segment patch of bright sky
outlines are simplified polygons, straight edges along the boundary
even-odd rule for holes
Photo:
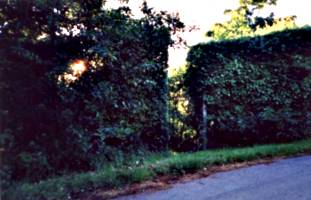
[[[198,43],[208,41],[207,37],[205,37],[205,33],[210,29],[213,24],[228,20],[228,16],[224,15],[224,10],[237,8],[239,0],[148,0],[148,5],[158,11],[161,10],[169,11],[171,13],[176,13],[178,12],[181,19],[186,25],[195,25],[199,27],[199,30],[184,33],[182,36],[190,46],[194,45]],[[311,0],[278,0],[276,6],[271,6],[267,7],[258,14],[265,16],[274,11],[275,17],[282,17],[296,15],[297,17],[296,22],[298,26],[311,25],[311,13],[309,8],[311,8]],[[170,48],[169,51],[169,72],[185,64],[188,49],[178,49]],[[134,16],[138,18],[142,16],[140,10],[143,0],[130,0],[128,5],[132,10]],[[106,6],[106,7],[115,8],[120,5],[117,0],[108,0]]]

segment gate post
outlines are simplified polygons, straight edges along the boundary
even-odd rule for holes
[[[208,124],[207,117],[207,108],[205,94],[203,94],[201,98],[202,98],[201,100],[200,115],[201,115],[199,123],[199,133],[201,149],[203,150],[207,149],[208,135],[208,127],[207,122]]]
[[[1,176],[4,172],[3,173],[2,159],[3,154],[4,150],[5,149],[0,147],[0,174]],[[2,188],[2,183],[1,178],[0,176],[0,200],[2,199],[2,189],[1,186]]]

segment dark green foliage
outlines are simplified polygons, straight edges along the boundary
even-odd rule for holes
[[[310,86],[311,74],[311,56],[310,52],[311,42],[311,28],[306,28],[278,32],[264,36],[219,42],[213,42],[205,44],[200,44],[192,48],[188,56],[189,67],[185,77],[185,83],[188,88],[188,92],[191,97],[191,101],[194,106],[195,123],[196,129],[200,130],[197,124],[201,123],[200,112],[200,101],[203,96],[207,105],[208,121],[208,138],[210,146],[221,145],[243,145],[253,143],[276,142],[282,142],[305,137],[310,132],[311,96]]]
[[[127,7],[109,11],[103,9],[103,0],[85,1],[64,0],[50,1],[41,0],[23,1],[0,1],[0,70],[1,80],[0,84],[1,102],[0,107],[1,127],[0,144],[4,149],[3,158],[4,166],[2,174],[13,180],[29,180],[34,181],[67,171],[90,170],[103,163],[124,158],[128,154],[142,148],[154,150],[166,149],[168,145],[167,117],[167,80],[166,75],[168,47],[174,43],[169,32],[181,29],[183,25],[178,18],[165,13],[156,13],[144,3],[142,11],[145,15],[143,19],[135,20],[130,18],[130,11]],[[84,60],[88,68],[74,80],[69,78],[74,72],[69,66],[78,59]]]

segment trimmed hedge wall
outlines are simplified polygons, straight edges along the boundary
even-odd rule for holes
[[[188,55],[188,69],[185,75],[185,84],[194,109],[192,114],[195,122],[193,125],[197,130],[200,140],[201,148],[208,146],[241,145],[252,143],[275,142],[287,141],[304,137],[311,133],[311,27],[277,32],[262,36],[201,44],[192,47]]]

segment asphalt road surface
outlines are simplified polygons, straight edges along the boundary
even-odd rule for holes
[[[133,195],[116,198],[115,200],[311,200],[311,156],[303,156],[289,159],[280,160],[270,164],[262,164],[246,168],[225,172],[217,173],[208,177],[185,183],[177,184],[168,189],[155,192]]]

